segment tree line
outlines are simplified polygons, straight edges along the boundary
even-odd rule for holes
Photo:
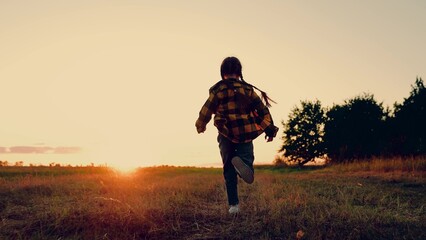
[[[283,143],[279,151],[288,161],[302,165],[315,160],[317,158],[324,158],[331,162],[336,163],[367,159],[379,156],[390,157],[399,156],[400,157],[426,155],[426,92],[422,78],[417,78],[408,97],[404,99],[402,103],[395,103],[392,110],[375,100],[374,95],[365,93],[348,100],[345,100],[343,104],[336,104],[328,108],[322,106],[320,100],[310,101],[301,101],[299,106],[295,106],[291,111],[287,121],[282,121],[283,127]]]
[[[62,164],[54,162],[52,162],[47,165],[39,164],[36,165],[31,163],[27,166],[32,167],[108,167],[107,164],[102,164],[95,166],[94,162],[83,166],[82,164],[73,166],[70,164]],[[5,160],[5,161],[0,160],[0,167],[24,167],[24,161],[17,161],[14,163],[9,162]]]

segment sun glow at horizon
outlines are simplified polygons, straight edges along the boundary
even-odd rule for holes
[[[123,142],[115,141],[113,142],[109,142],[93,147],[88,150],[90,156],[93,161],[97,163],[105,163],[109,167],[119,170],[120,172],[127,173],[131,172],[137,169],[137,168],[149,166],[153,161],[153,157],[149,148],[149,146],[139,141],[129,141]]]

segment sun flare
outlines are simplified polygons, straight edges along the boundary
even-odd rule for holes
[[[142,144],[117,143],[111,144],[104,144],[97,147],[93,147],[91,151],[92,158],[98,163],[103,164],[125,174],[134,172],[137,168],[147,166],[152,162],[152,157],[149,150]]]

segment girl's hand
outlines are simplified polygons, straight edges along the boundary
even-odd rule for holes
[[[266,138],[267,142],[269,142],[273,141],[273,138],[277,136],[276,135],[279,129],[275,126],[271,124],[271,125],[268,126],[265,130],[265,140]]]
[[[271,136],[267,136],[265,135],[266,142],[270,142],[273,141],[273,137]]]
[[[199,134],[204,132],[206,129],[206,127],[197,127],[197,131]]]
[[[198,133],[202,133],[206,130],[206,126],[202,124],[200,120],[198,119],[195,124],[195,126],[197,130]]]

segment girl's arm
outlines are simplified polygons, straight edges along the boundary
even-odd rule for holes
[[[202,133],[206,130],[206,126],[211,119],[212,115],[216,110],[217,106],[217,100],[216,95],[212,92],[211,91],[209,97],[206,101],[199,113],[199,116],[195,124],[198,133]]]
[[[259,118],[258,124],[260,127],[265,133],[268,141],[272,141],[273,139],[276,135],[278,131],[278,127],[274,126],[273,120],[268,108],[262,101],[258,95],[253,90],[252,95],[252,109],[254,109],[255,113],[258,117],[258,120]]]

